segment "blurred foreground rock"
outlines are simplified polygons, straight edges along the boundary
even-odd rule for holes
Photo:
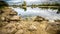
[[[50,22],[52,20],[48,21],[50,20],[44,18],[40,16],[36,16],[31,18],[31,21],[29,18],[25,19],[22,19],[19,15],[18,17],[17,12],[9,8],[3,8],[5,9],[0,9],[0,34],[60,34],[60,22],[55,20],[55,23],[54,21]],[[30,20],[27,20],[28,19]]]

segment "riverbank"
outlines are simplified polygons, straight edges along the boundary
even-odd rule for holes
[[[60,6],[37,6],[40,8],[56,8],[56,9],[60,8]]]
[[[59,34],[60,32],[60,22],[59,21],[55,21],[51,20],[49,22],[49,20],[44,18],[40,16],[35,16],[30,18],[26,18],[24,19],[20,16],[18,16],[16,11],[15,11],[10,8],[5,8],[1,10],[0,11],[0,34]]]

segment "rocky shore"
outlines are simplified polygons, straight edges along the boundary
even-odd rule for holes
[[[49,20],[44,18],[40,16],[36,16],[32,17],[29,21],[29,18],[24,19],[16,14],[18,14],[18,13],[10,8],[6,8],[8,7],[1,9],[0,10],[0,34],[60,34],[60,24],[59,20],[57,21],[58,20],[52,21],[53,20],[49,21]]]

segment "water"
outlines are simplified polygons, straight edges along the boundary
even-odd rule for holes
[[[24,9],[18,7],[16,8],[11,8],[18,12],[18,16],[20,13],[20,16],[25,17],[38,16],[44,17],[44,18],[52,20],[60,19],[60,14],[55,13],[59,10],[55,9],[57,10],[49,9],[45,9],[39,8],[37,7],[32,9],[31,7],[27,7],[27,10],[25,12]]]

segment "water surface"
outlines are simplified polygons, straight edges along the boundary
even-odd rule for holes
[[[11,8],[18,12],[18,16],[20,13],[20,16],[25,17],[38,16],[39,16],[52,20],[60,19],[60,14],[55,13],[59,10],[55,9],[56,10],[50,9],[45,9],[39,8],[37,7],[32,9],[31,7],[27,7],[27,10],[25,12],[24,9],[18,7],[16,8]]]

